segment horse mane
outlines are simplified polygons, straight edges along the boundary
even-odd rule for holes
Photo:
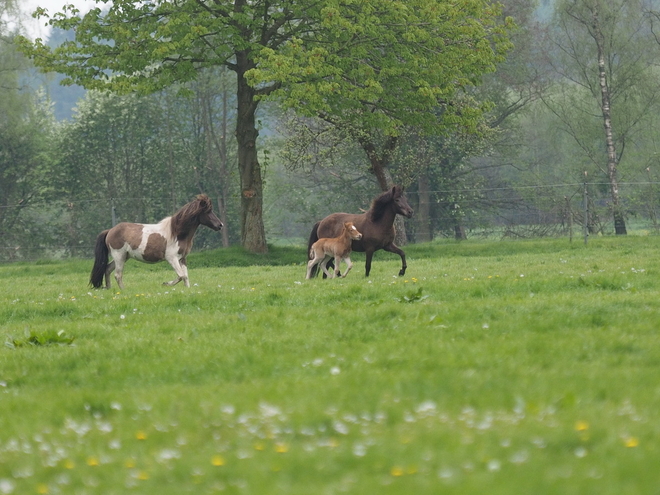
[[[198,216],[212,210],[212,204],[209,198],[206,194],[199,194],[196,199],[185,205],[174,214],[172,215],[170,223],[171,233],[173,238],[181,239],[187,235],[192,229],[196,229],[199,225]]]
[[[379,221],[383,216],[394,199],[398,198],[402,194],[402,190],[400,186],[394,186],[390,189],[389,189],[373,199],[370,208],[367,213],[374,222]]]

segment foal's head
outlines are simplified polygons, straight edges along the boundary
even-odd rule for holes
[[[350,239],[355,240],[359,240],[362,238],[362,234],[358,231],[353,222],[345,222],[344,224],[344,228],[345,232],[347,232]]]

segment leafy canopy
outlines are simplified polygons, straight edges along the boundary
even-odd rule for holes
[[[307,115],[316,115],[334,122],[359,122],[359,128],[377,128],[395,136],[402,125],[414,125],[431,132],[456,124],[474,128],[484,108],[465,97],[465,90],[479,84],[483,74],[494,71],[497,63],[502,61],[506,52],[512,47],[507,34],[513,27],[512,19],[502,19],[500,6],[484,0],[464,0],[460,2],[449,2],[445,0],[413,0],[399,1],[383,0],[339,1],[335,0],[321,5],[318,15],[320,22],[316,30],[290,39],[276,50],[264,46],[259,55],[259,64],[246,75],[254,85],[278,83],[276,94],[288,105]]]
[[[268,45],[275,49],[284,37],[305,29],[307,22],[301,13],[305,10],[297,5],[302,2],[249,2],[242,0],[231,2],[215,2],[204,0],[183,0],[140,2],[129,0],[114,0],[106,11],[97,6],[83,16],[74,6],[65,6],[63,11],[50,16],[44,8],[37,9],[34,16],[47,19],[49,25],[66,30],[74,30],[77,38],[51,49],[40,38],[33,42],[25,38],[21,39],[21,47],[43,70],[58,72],[68,76],[64,83],[76,83],[91,89],[108,89],[119,92],[138,91],[146,93],[153,92],[176,83],[194,79],[198,69],[224,65],[233,70],[246,70],[238,65],[238,53],[247,54],[248,69],[254,62],[249,54]]]

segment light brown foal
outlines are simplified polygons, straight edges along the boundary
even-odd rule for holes
[[[306,278],[310,280],[313,267],[319,263],[323,272],[327,277],[333,278],[340,274],[340,261],[344,260],[347,266],[346,270],[341,277],[345,277],[352,267],[352,263],[350,259],[350,254],[352,251],[352,241],[361,239],[362,235],[352,222],[345,222],[342,233],[337,238],[322,238],[316,241],[311,247],[309,254],[310,259],[308,263]],[[327,264],[334,257],[334,271],[331,276],[327,270]]]

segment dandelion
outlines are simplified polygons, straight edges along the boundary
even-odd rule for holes
[[[265,449],[265,445],[263,443],[259,442],[258,442],[254,444],[254,449],[258,451],[262,451]]]
[[[147,434],[143,431],[138,431],[136,434],[136,439],[139,440],[146,440],[147,438]]]
[[[149,479],[149,475],[147,472],[143,471],[139,471],[136,476],[137,479],[140,480],[144,481]]]
[[[211,460],[211,464],[214,466],[219,467],[224,465],[225,463],[225,459],[220,455],[214,455]]]
[[[275,446],[275,451],[278,453],[285,453],[289,451],[289,448],[287,444],[285,443],[277,443]]]
[[[45,484],[40,484],[38,485],[37,486],[37,493],[40,494],[44,495],[49,493],[49,490],[47,485]]]
[[[132,459],[127,459],[124,464],[126,468],[131,469],[135,467],[135,461]]]
[[[88,466],[93,467],[99,466],[100,463],[98,458],[94,457],[89,457],[86,462]]]
[[[418,279],[414,277],[411,278],[411,279],[413,283],[417,283],[418,281]]]
[[[68,459],[64,461],[64,467],[67,469],[71,469],[75,468],[75,464],[72,460]]]
[[[395,466],[390,469],[390,474],[395,477],[398,477],[403,476],[404,472],[403,468],[402,468],[398,466]]]
[[[575,429],[576,431],[581,432],[585,431],[589,429],[589,423],[585,421],[577,421],[575,425]]]
[[[624,443],[625,447],[630,448],[634,448],[638,446],[639,446],[639,442],[638,438],[634,437],[629,437],[625,439],[624,438]]]

